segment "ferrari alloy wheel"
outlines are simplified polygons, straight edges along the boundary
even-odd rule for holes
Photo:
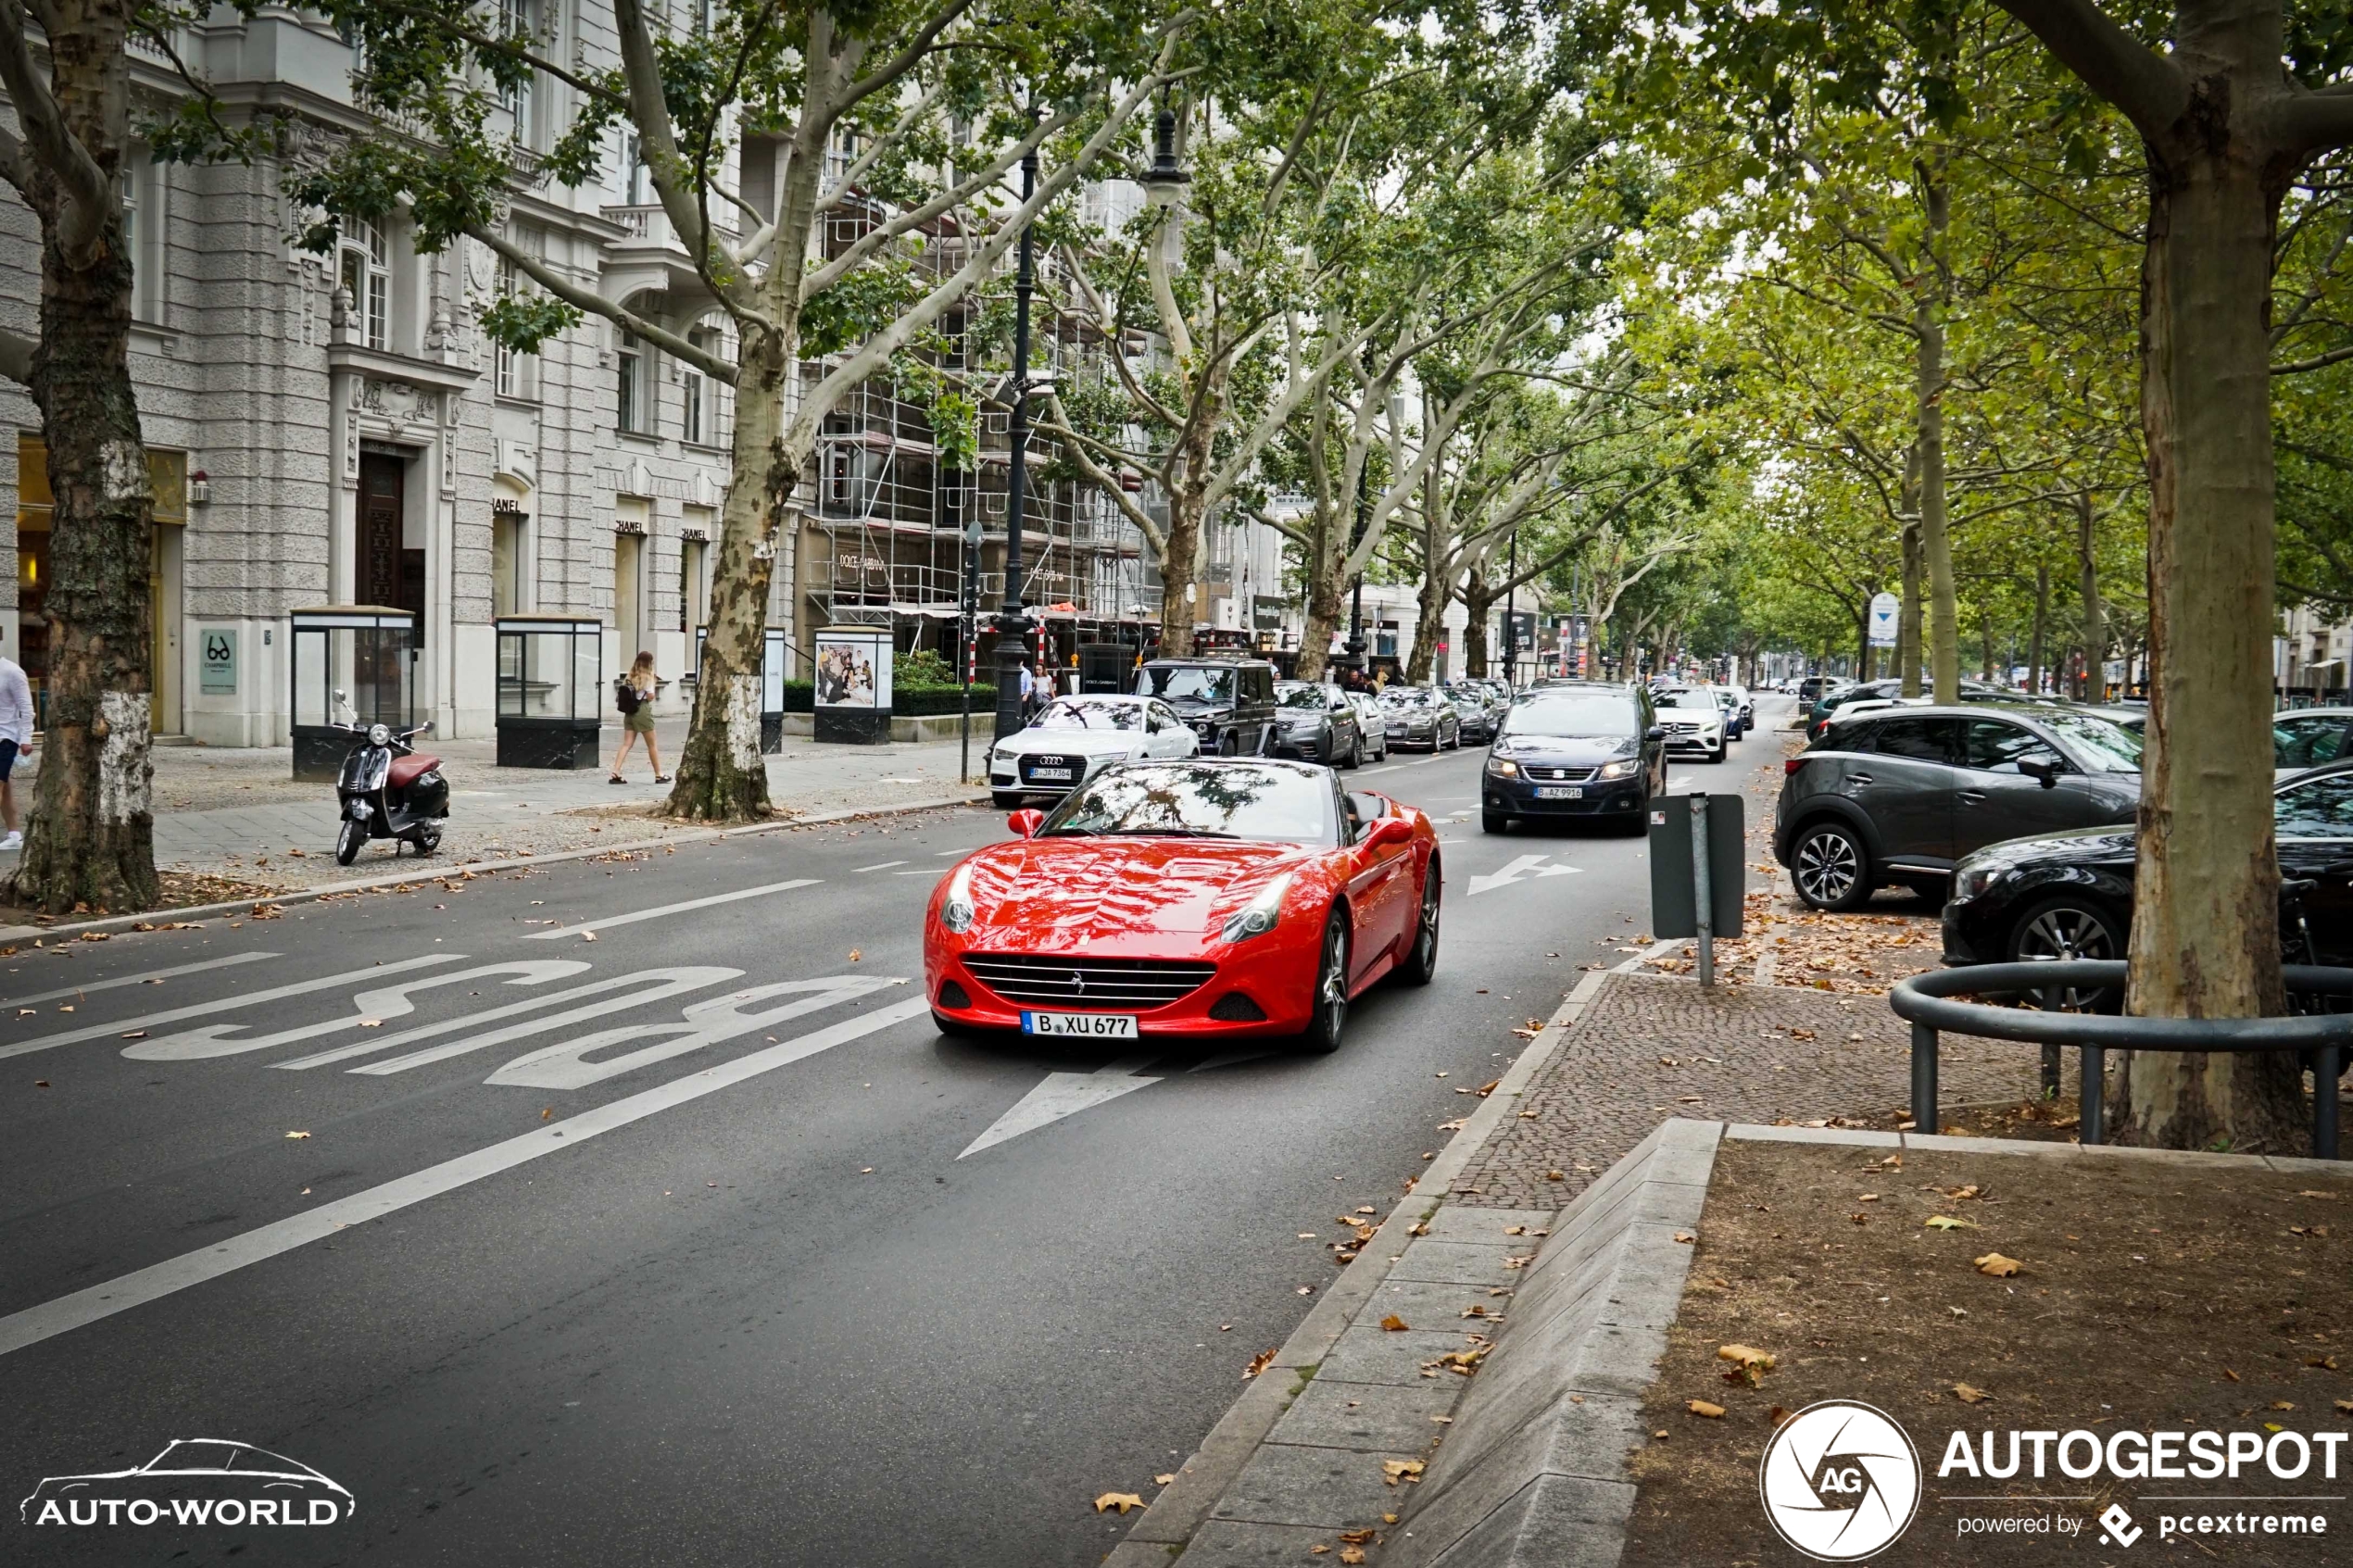
[[[1869,875],[1869,852],[1852,830],[1841,822],[1819,822],[1800,836],[1792,853],[1793,883],[1803,901],[1814,908],[1835,911],[1852,910],[1869,899],[1873,884]]]
[[[338,865],[348,866],[353,863],[367,836],[367,825],[354,819],[346,818],[342,823],[334,853]]]
[[[1318,1055],[1335,1052],[1341,1043],[1348,1011],[1348,924],[1343,911],[1335,908],[1327,918],[1315,985],[1313,1016],[1300,1041],[1306,1049]]]
[[[1442,877],[1439,862],[1434,859],[1426,866],[1416,931],[1406,960],[1398,972],[1405,985],[1427,985],[1434,976],[1438,960]]]

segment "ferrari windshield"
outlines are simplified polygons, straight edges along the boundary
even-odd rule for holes
[[[1034,727],[1043,729],[1136,730],[1142,727],[1143,709],[1139,704],[1113,702],[1100,699],[1066,699],[1054,701],[1034,721]]]
[[[1145,667],[1141,693],[1173,702],[1225,703],[1231,700],[1232,671],[1189,666]]]
[[[1065,798],[1041,823],[1038,837],[1114,835],[1204,837],[1331,845],[1339,841],[1338,815],[1329,776],[1317,771],[1246,763],[1197,762],[1126,768],[1102,776]]]

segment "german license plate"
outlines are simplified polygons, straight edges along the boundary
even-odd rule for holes
[[[1538,799],[1582,799],[1584,792],[1581,786],[1536,786],[1535,795]]]
[[[1139,1037],[1137,1015],[1053,1012],[1023,1010],[1022,1028],[1024,1034],[1041,1036],[1135,1039]]]
[[[1070,782],[1073,777],[1073,770],[1066,768],[1033,768],[1029,775],[1033,781],[1062,782]]]

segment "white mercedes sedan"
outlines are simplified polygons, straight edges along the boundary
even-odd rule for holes
[[[1197,756],[1200,742],[1191,728],[1164,701],[1142,696],[1094,694],[1054,698],[1025,730],[996,743],[989,754],[990,784],[995,804],[1001,809],[1016,809],[1034,797],[1060,797],[1110,767],[1131,761],[1182,759]]]

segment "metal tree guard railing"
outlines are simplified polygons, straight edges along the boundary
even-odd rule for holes
[[[1889,998],[1894,1010],[1911,1024],[1912,1115],[1916,1126],[1937,1131],[1939,1033],[2081,1048],[2080,1138],[2085,1146],[2103,1143],[2103,1080],[2106,1054],[2111,1048],[2199,1053],[2287,1050],[2310,1053],[2315,1085],[2312,1148],[2317,1158],[2338,1159],[2337,1077],[2344,1054],[2353,1044],[2353,1012],[2299,1014],[2255,1019],[2150,1018],[2003,1007],[1952,999],[1965,994],[2053,994],[2064,989],[2084,994],[2125,985],[2128,965],[2120,960],[2069,960],[1968,966],[1915,975],[1897,984]],[[2353,996],[2353,969],[2290,965],[2282,971],[2290,994]]]

